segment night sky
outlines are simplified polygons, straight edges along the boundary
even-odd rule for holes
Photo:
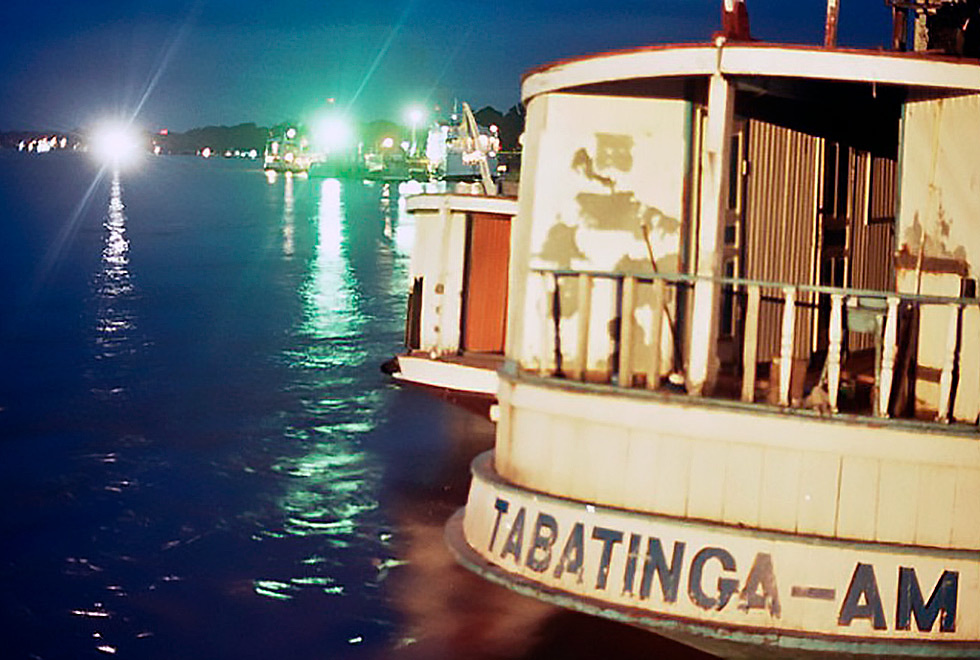
[[[454,98],[467,101],[476,109],[489,104],[504,112],[519,101],[521,75],[529,70],[556,60],[602,51],[669,42],[706,42],[719,27],[721,0],[508,0],[486,1],[456,0],[204,0],[193,2],[153,0],[87,1],[6,0],[0,8],[0,130],[37,129],[69,130],[89,125],[108,115],[134,116],[144,128],[182,130],[200,126],[254,122],[263,125],[303,119],[331,98],[359,119],[401,119],[408,105],[450,104]],[[822,43],[826,0],[748,0],[753,36],[768,42]],[[881,0],[841,0],[839,45],[876,48],[888,45],[891,13]]]

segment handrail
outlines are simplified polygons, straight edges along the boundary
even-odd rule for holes
[[[710,282],[737,296],[742,331],[731,337],[741,341],[742,381],[739,399],[750,404],[756,401],[756,373],[760,336],[760,305],[763,300],[782,305],[782,318],[777,327],[770,311],[767,317],[769,355],[780,365],[779,377],[771,380],[769,402],[785,407],[803,405],[799,395],[791,396],[792,366],[798,351],[797,312],[801,309],[822,308],[826,357],[821,375],[806,404],[830,415],[838,414],[847,332],[867,332],[870,327],[857,324],[856,310],[871,312],[874,322],[870,329],[874,337],[874,385],[870,400],[871,415],[882,419],[896,414],[896,402],[904,399],[899,387],[909,382],[921,354],[913,350],[921,334],[918,317],[925,306],[949,310],[943,326],[941,359],[921,368],[938,376],[934,406],[936,422],[950,422],[960,368],[964,309],[980,306],[980,299],[759,280],[667,273],[531,268],[544,279],[545,303],[551,322],[542,324],[544,341],[538,361],[542,375],[548,373],[548,353],[553,350],[554,375],[585,382],[589,376],[589,330],[595,302],[591,291],[597,279],[616,282],[615,293],[607,294],[599,304],[614,304],[612,340],[616,359],[608,363],[606,379],[614,378],[619,387],[635,387],[634,379],[644,379],[648,390],[661,387],[661,330],[664,318],[670,318],[666,285],[685,290],[698,282]],[[652,285],[648,320],[650,342],[647,350],[634,350],[634,314],[640,285]],[[562,327],[560,281],[574,278],[574,298],[581,313],[572,327]],[[562,333],[575,331],[573,346],[562,347]],[[676,347],[678,329],[668,320]],[[778,333],[778,342],[774,347],[772,332]],[[762,290],[773,291],[771,295],[762,296]]]
[[[784,289],[791,286],[798,291],[831,294],[842,294],[849,298],[859,297],[887,299],[891,297],[898,297],[905,301],[918,302],[930,304],[945,304],[976,305],[980,304],[980,298],[942,296],[846,287],[838,287],[827,285],[797,284],[789,282],[718,276],[706,276],[678,273],[655,273],[648,271],[633,271],[629,270],[605,271],[534,267],[529,270],[533,273],[550,274],[561,277],[568,276],[588,275],[594,278],[611,279],[620,279],[626,277],[633,277],[640,281],[651,282],[658,279],[672,282],[692,284],[698,281],[709,281],[719,285],[736,286],[757,286],[765,288]]]

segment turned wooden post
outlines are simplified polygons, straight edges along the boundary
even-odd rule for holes
[[[632,276],[626,276],[623,281],[619,334],[618,384],[622,387],[630,387],[632,383],[632,350],[633,322],[635,299],[636,278]]]
[[[747,285],[747,300],[744,326],[743,355],[743,374],[741,396],[742,401],[753,402],[755,397],[756,363],[757,361],[758,343],[759,312],[761,295],[761,289],[757,284]]]
[[[782,326],[780,365],[779,400],[780,404],[786,406],[790,405],[790,393],[795,337],[795,308],[796,288],[788,285],[784,290],[784,301]]]
[[[662,329],[664,314],[664,307],[666,303],[666,284],[665,280],[658,278],[652,281],[652,306],[651,353],[647,378],[647,387],[652,390],[659,387],[660,381],[662,341]]]
[[[889,417],[889,412],[888,408],[891,394],[897,348],[897,330],[899,297],[889,297],[887,301],[887,310],[882,351],[879,388],[876,414],[880,417]]]
[[[939,397],[937,412],[937,421],[944,422],[949,422],[950,403],[952,394],[953,374],[956,358],[956,351],[958,340],[959,328],[960,306],[952,303],[949,307],[949,319],[946,343],[945,358],[941,375]]]
[[[580,273],[577,278],[578,289],[577,294],[578,317],[577,321],[577,340],[574,366],[573,378],[580,381],[586,381],[588,354],[588,345],[591,307],[592,276],[586,273]]]
[[[844,294],[834,293],[831,297],[831,314],[830,319],[827,378],[828,396],[831,413],[838,413],[838,399],[840,382],[843,329],[842,324],[842,311],[844,299]]]

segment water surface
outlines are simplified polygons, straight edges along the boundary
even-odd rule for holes
[[[392,387],[377,366],[401,347],[413,227],[397,187],[325,179],[267,178],[253,162],[172,157],[150,159],[134,171],[101,172],[82,155],[0,153],[0,582],[3,657],[21,658],[577,658],[629,655],[696,657],[640,631],[555,609],[485,582],[454,565],[442,540],[442,523],[466,498],[469,459],[492,443],[491,423],[425,395]]]

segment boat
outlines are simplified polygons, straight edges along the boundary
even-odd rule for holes
[[[414,217],[415,237],[410,268],[411,291],[409,292],[404,350],[381,367],[398,382],[426,389],[483,416],[487,416],[495,402],[498,387],[497,372],[504,359],[511,223],[517,210],[517,199],[491,195],[467,192],[423,193],[407,197],[405,211]]]
[[[305,136],[300,135],[296,127],[288,126],[279,131],[269,134],[264,151],[264,170],[268,172],[302,174],[307,174],[315,159],[310,151],[308,142]]]
[[[459,108],[454,108],[448,122],[440,123],[428,132],[426,143],[426,158],[430,174],[434,178],[449,181],[471,181],[484,182],[484,187],[488,186],[487,181],[492,181],[497,174],[500,141],[497,125],[483,126],[478,123],[468,103],[464,101]]]
[[[938,52],[857,50],[838,47],[832,37],[821,47],[747,40],[747,19],[707,43],[658,45],[568,60],[533,70],[521,82],[527,119],[517,213],[512,226],[506,342],[498,386],[495,448],[474,459],[468,501],[446,524],[446,540],[459,563],[491,581],[537,599],[636,626],[724,658],[980,658],[980,344],[980,63]]]

